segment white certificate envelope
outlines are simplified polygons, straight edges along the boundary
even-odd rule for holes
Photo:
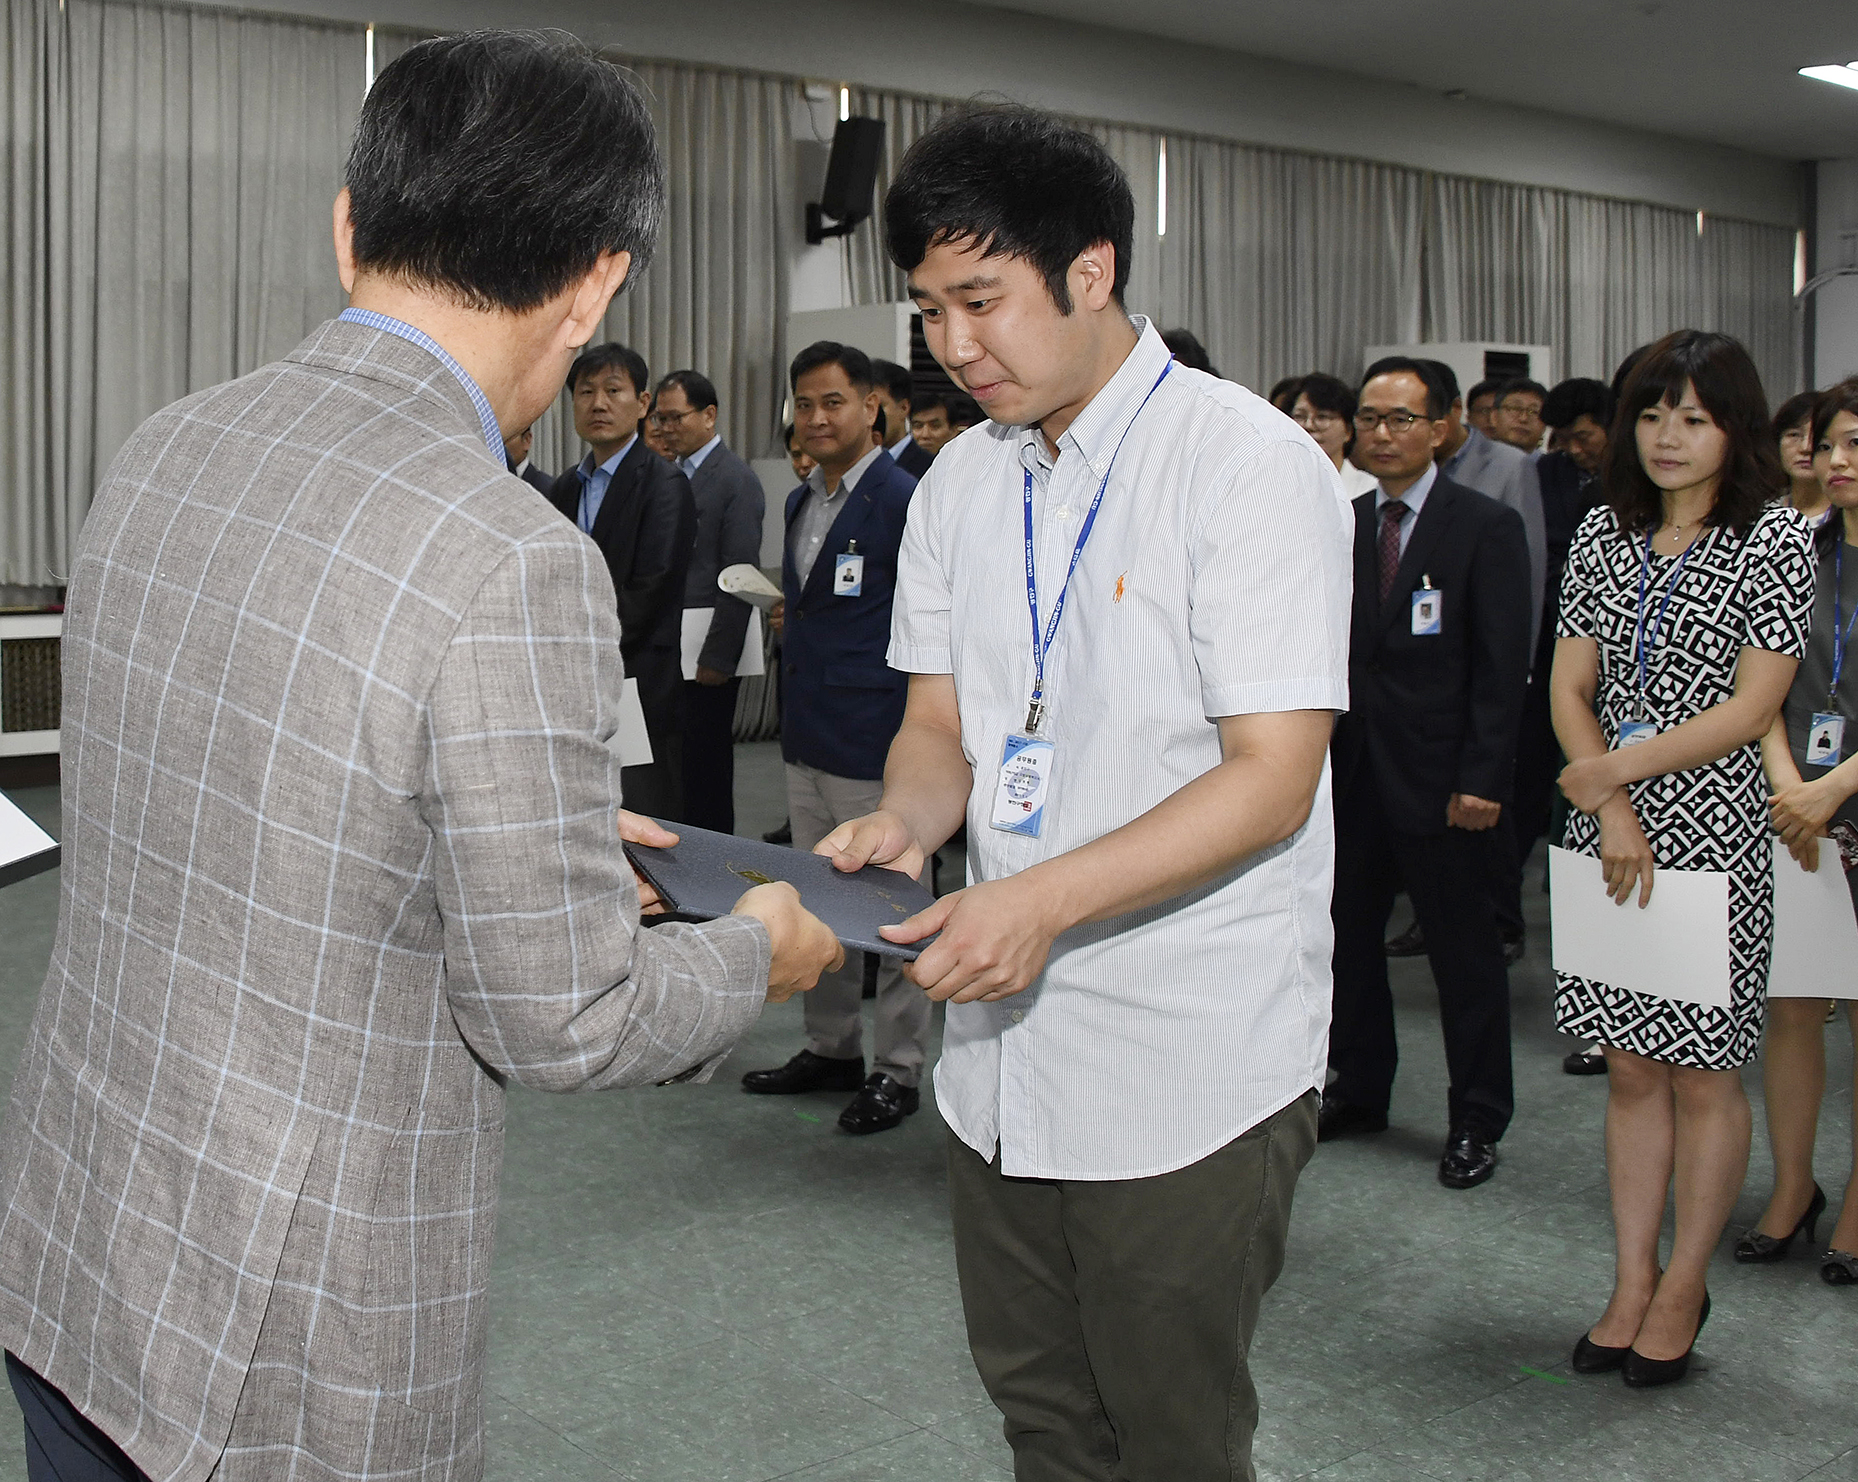
[[[1775,934],[1768,989],[1769,997],[1833,998],[1858,996],[1858,923],[1836,843],[1828,839],[1820,839],[1818,871],[1806,872],[1782,844],[1774,847],[1774,896]]]
[[[683,613],[681,637],[681,665],[685,681],[694,681],[699,658],[711,624],[713,608],[686,608]],[[751,606],[743,647],[734,672],[739,677],[762,675],[765,671],[759,610]]]
[[[624,682],[617,729],[607,744],[609,750],[619,758],[622,767],[652,764],[654,757],[645,723],[637,678],[627,677]]]
[[[1655,870],[1650,904],[1640,910],[1637,888],[1624,906],[1607,896],[1600,859],[1560,848],[1551,848],[1549,858],[1553,969],[1654,997],[1723,1008],[1730,1006],[1731,988],[1727,873],[1717,871]]]
[[[57,843],[9,799],[0,794],[0,886],[50,867],[57,859]]]

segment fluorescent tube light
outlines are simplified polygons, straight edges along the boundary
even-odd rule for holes
[[[1843,66],[1835,65],[1819,65],[1800,68],[1798,75],[1849,88],[1858,89],[1858,64],[1848,64]]]

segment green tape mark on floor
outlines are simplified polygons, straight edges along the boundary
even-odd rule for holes
[[[800,1110],[796,1109],[794,1113],[798,1118],[818,1124],[822,1119],[816,1115]]]
[[[1528,1366],[1519,1366],[1522,1372],[1533,1377],[1546,1380],[1552,1383],[1565,1385],[1570,1382],[1567,1378],[1538,1370]]]

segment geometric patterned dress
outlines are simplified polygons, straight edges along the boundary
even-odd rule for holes
[[[1732,999],[1727,1009],[1643,995],[1595,980],[1557,972],[1556,1028],[1567,1034],[1672,1064],[1715,1070],[1735,1068],[1755,1058],[1760,1037],[1772,940],[1772,838],[1758,744],[1749,744],[1706,766],[1631,783],[1628,792],[1658,868],[1723,871],[1728,874]],[[1728,528],[1708,527],[1693,543],[1649,652],[1644,715],[1664,731],[1732,697],[1739,652],[1746,646],[1800,658],[1805,650],[1814,593],[1810,527],[1794,509],[1778,504],[1763,511],[1743,540]],[[1600,658],[1595,706],[1609,748],[1636,705],[1637,673],[1634,640],[1646,539],[1621,533],[1614,510],[1604,505],[1589,512],[1576,533],[1565,570],[1557,636],[1595,638]],[[1646,590],[1645,629],[1653,627],[1677,558],[1653,553]],[[1565,847],[1592,856],[1599,855],[1599,820],[1575,809],[1570,815]]]

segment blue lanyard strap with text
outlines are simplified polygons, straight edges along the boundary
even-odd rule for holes
[[[1656,646],[1675,586],[1690,555],[1703,540],[1708,531],[1702,531],[1678,558],[1664,591],[1655,620],[1648,635],[1645,629],[1645,614],[1647,590],[1649,582],[1653,532],[1648,532],[1641,572],[1635,628],[1635,652],[1637,668],[1637,719],[1643,720],[1648,676],[1649,650]]]
[[[1841,677],[1843,661],[1854,625],[1858,625],[1858,609],[1847,622],[1842,614],[1842,552],[1844,541],[1843,532],[1839,531],[1835,551],[1835,578],[1833,644],[1833,664],[1827,706],[1829,711],[1835,709],[1836,693]]]
[[[1071,578],[1079,563],[1107,489],[1116,458],[1140,414],[1170,372],[1173,362],[1171,358],[1131,419],[1118,442],[1082,524],[1066,573],[1048,621],[1041,631],[1037,587],[1033,509],[1034,481],[1031,469],[1024,470],[1024,517],[1026,586],[1033,633],[1034,685],[1026,721],[1027,732],[1037,735],[1043,719],[1045,663],[1061,622]]]

